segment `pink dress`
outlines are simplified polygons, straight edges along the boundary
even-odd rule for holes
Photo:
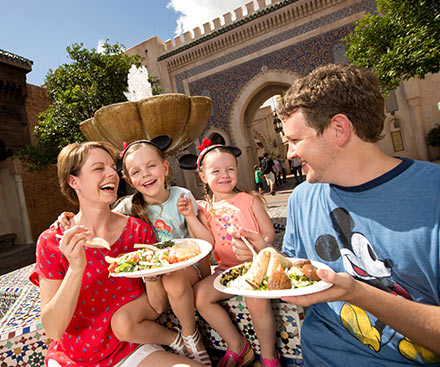
[[[215,240],[213,251],[213,256],[219,263],[218,270],[224,270],[230,267],[243,263],[236,258],[231,245],[232,237],[228,232],[227,228],[232,225],[259,232],[259,227],[252,208],[254,197],[248,193],[240,192],[234,198],[215,202],[212,207],[207,201],[199,201],[198,203],[201,209],[208,218],[209,224]]]
[[[96,367],[113,366],[137,348],[137,344],[118,341],[112,330],[110,322],[113,313],[125,304],[139,297],[145,290],[142,279],[135,279],[108,277],[108,265],[103,258],[107,255],[115,258],[119,253],[133,252],[135,243],[156,243],[154,234],[150,225],[136,218],[129,217],[120,238],[111,246],[111,250],[91,248],[86,248],[87,265],[85,269],[77,306],[70,323],[60,340],[51,342],[46,357],[46,364],[49,359],[54,359],[62,366],[92,366]],[[70,264],[58,249],[59,239],[55,238],[56,233],[63,233],[57,229],[49,229],[42,233],[38,239],[36,253],[37,260],[34,272],[30,276],[30,280],[39,287],[39,277],[62,280]]]

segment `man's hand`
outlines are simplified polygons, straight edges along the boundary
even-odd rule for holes
[[[340,301],[351,302],[357,297],[360,290],[360,282],[355,280],[353,277],[346,273],[336,273],[332,271],[323,269],[318,269],[317,272],[318,276],[325,282],[333,284],[333,286],[325,290],[316,293],[300,296],[283,297],[282,300],[295,305],[307,306],[318,303],[327,302]]]

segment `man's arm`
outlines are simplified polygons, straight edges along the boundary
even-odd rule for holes
[[[337,273],[330,271],[319,269],[318,274],[322,280],[334,284],[334,286],[324,291],[308,295],[282,298],[283,300],[296,305],[308,306],[312,304],[324,302],[341,301],[348,302],[361,308],[375,316],[384,323],[408,338],[412,341],[426,348],[435,353],[440,355],[440,306],[436,306],[428,305],[416,302],[397,296],[356,280],[348,274],[344,273]]]

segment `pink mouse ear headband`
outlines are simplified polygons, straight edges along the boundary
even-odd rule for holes
[[[219,144],[215,144],[211,145],[212,143],[210,139],[202,139],[202,144],[196,148],[202,152],[198,156],[193,154],[185,154],[179,158],[179,167],[183,169],[190,170],[199,169],[203,159],[207,153],[215,149],[220,148],[224,148],[230,150],[235,157],[239,157],[241,154],[241,150],[238,148],[230,146],[226,146]]]

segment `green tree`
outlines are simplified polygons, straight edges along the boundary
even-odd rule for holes
[[[61,65],[55,71],[49,70],[45,80],[47,88],[48,95],[52,102],[49,108],[40,114],[34,133],[38,139],[38,143],[27,147],[18,154],[19,158],[30,164],[32,168],[45,168],[48,164],[55,163],[60,150],[69,143],[86,140],[79,129],[80,122],[93,116],[96,110],[106,105],[126,101],[124,94],[127,89],[127,82],[128,72],[132,64],[140,67],[141,59],[139,55],[129,56],[125,54],[123,46],[117,43],[112,46],[107,40],[103,46],[103,52],[99,52],[95,49],[89,50],[77,43],[67,47],[67,53],[72,62]],[[152,86],[153,94],[158,94],[162,91],[158,78],[149,76],[149,80]]]
[[[347,54],[349,61],[353,64],[373,69],[378,76],[384,90],[392,90],[398,87],[402,79],[406,80],[412,77],[424,78],[427,73],[434,73],[440,71],[440,0],[412,0],[408,1],[396,0],[377,0],[378,8],[377,14],[368,14],[357,22],[354,31],[345,39],[348,47]]]

